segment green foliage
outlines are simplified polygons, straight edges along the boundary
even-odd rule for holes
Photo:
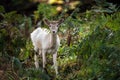
[[[33,30],[34,22],[38,22],[36,21],[40,19],[41,20],[45,17],[51,19],[57,18],[56,13],[55,6],[40,3],[38,7],[37,11],[35,11],[34,15],[34,19],[33,21],[31,17],[24,16],[20,14],[19,14],[15,11],[13,11],[6,13],[3,7],[4,6],[0,6],[0,18],[2,15],[2,19],[0,21],[0,72],[0,76],[1,80],[8,80],[6,79],[15,80],[51,80],[49,79],[56,80],[119,80],[120,78],[120,53],[120,26],[119,28],[120,22],[120,12],[116,10],[119,9],[114,5],[110,4],[106,3],[102,5],[97,6],[96,10],[97,9],[102,10],[101,12],[97,12],[93,9],[94,10],[88,10],[84,13],[78,13],[76,12],[69,16],[64,22],[61,26],[58,33],[60,34],[61,40],[61,45],[58,52],[58,62],[59,74],[60,75],[56,76],[52,65],[52,60],[51,55],[47,55],[47,61],[49,61],[47,67],[47,74],[40,66],[40,69],[35,69],[34,66],[34,61],[33,57],[34,53],[33,46],[29,36],[30,34]],[[109,5],[111,6],[112,12],[110,11],[111,12],[104,11],[105,7],[109,7]],[[22,0],[15,3],[16,4],[22,4]],[[38,64],[42,65],[42,61],[40,58],[40,63]],[[1,77],[2,71],[5,75]],[[106,12],[109,13],[113,13],[111,14],[106,14]],[[42,23],[41,26],[45,26]],[[98,4],[102,4],[100,3],[98,2]],[[13,0],[14,3],[15,0]]]
[[[104,13],[102,12],[107,13],[113,13],[118,11],[119,7],[116,6],[118,5],[111,3],[105,1],[107,0],[100,1],[102,0],[95,0],[95,1],[97,5],[97,6],[92,7],[95,9],[93,11],[97,12],[101,12]]]
[[[35,20],[38,19],[46,18],[51,19],[57,14],[56,7],[49,4],[42,3],[38,5],[38,8],[36,12],[35,10],[35,14],[34,17],[35,15]]]
[[[3,6],[1,4],[0,6],[0,14],[5,12],[5,10]]]
[[[105,17],[104,15],[100,17],[98,21],[100,22],[101,21],[98,25],[100,24],[101,25],[97,27],[93,30],[92,30],[90,35],[86,36],[86,37],[80,44],[78,50],[79,48],[78,60],[82,60],[83,65],[82,69],[84,70],[85,68],[86,79],[97,79],[108,80],[106,79],[112,80],[116,79],[117,80],[119,79],[119,66],[120,62],[119,61],[120,57],[119,53],[120,51],[120,47],[119,43],[120,39],[119,36],[120,38],[119,30],[120,30],[118,25],[119,23],[118,17],[119,18],[120,18],[119,15],[120,13],[117,13],[112,15],[108,15]],[[80,76],[83,80],[85,76],[82,76],[84,71],[80,71],[79,78]],[[108,25],[110,23],[115,25]],[[90,71],[90,72],[87,71],[91,70]],[[108,21],[110,20],[111,22]],[[102,20],[100,20],[101,18]],[[103,20],[104,22],[102,22]],[[117,18],[114,18],[115,17]]]
[[[31,80],[50,80],[50,78],[46,73],[42,71],[42,69],[29,68],[24,70],[19,74],[21,75],[21,79],[24,80],[28,79]]]

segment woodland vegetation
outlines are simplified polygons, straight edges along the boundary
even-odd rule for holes
[[[19,0],[2,0],[0,3],[0,80],[120,80],[120,7],[116,0],[112,1],[108,0],[71,0]],[[41,66],[39,70],[35,68],[33,56],[34,56],[34,51],[32,43],[30,39],[30,33],[37,27],[44,27],[48,28],[43,21],[44,17],[50,20],[56,20],[62,18],[66,19],[61,25],[59,29],[58,34],[61,40],[61,45],[59,49],[57,58],[59,75],[56,77],[54,69],[52,66],[53,64],[51,55],[47,55],[48,59],[47,60],[48,64],[47,65],[47,73],[42,71],[42,59],[40,58],[40,64]]]

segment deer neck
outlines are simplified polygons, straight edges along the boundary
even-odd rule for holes
[[[51,33],[51,48],[54,49],[56,47],[57,43],[57,34],[55,34]]]

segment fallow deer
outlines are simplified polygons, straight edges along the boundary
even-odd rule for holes
[[[45,68],[46,62],[46,53],[51,53],[53,56],[53,61],[56,74],[58,74],[57,59],[57,52],[60,45],[60,40],[58,34],[57,36],[58,29],[60,25],[63,21],[63,19],[61,19],[57,21],[50,21],[46,19],[44,19],[44,23],[48,26],[49,26],[50,31],[48,31],[48,30],[44,28],[44,29],[40,27],[34,30],[31,34],[31,38],[34,48],[34,49],[37,53],[38,50],[40,56],[40,54],[42,54],[43,66],[43,68]],[[39,68],[38,56],[39,55],[35,54],[34,55],[35,64],[36,68]]]

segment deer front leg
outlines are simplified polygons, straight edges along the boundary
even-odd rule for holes
[[[38,70],[39,66],[39,62],[37,54],[35,54],[34,57],[35,62],[35,66]]]
[[[53,54],[53,61],[56,74],[57,76],[58,72],[57,61],[57,52]]]
[[[45,56],[46,52],[45,50],[42,50],[42,56],[43,64],[43,68],[45,68],[46,62],[46,54]]]

